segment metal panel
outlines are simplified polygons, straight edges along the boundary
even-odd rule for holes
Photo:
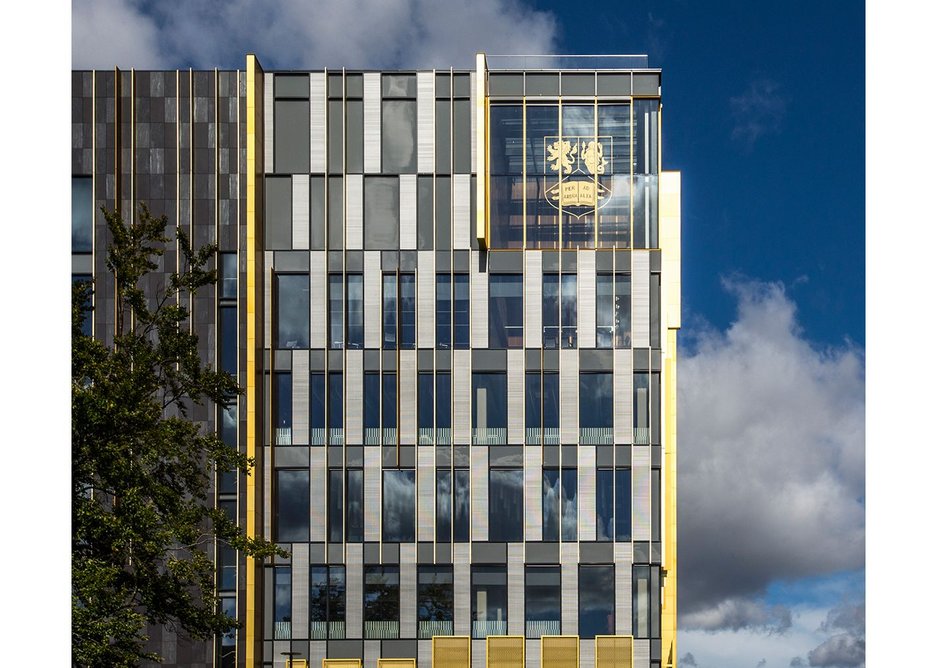
[[[472,668],[487,668],[486,663],[487,654],[486,649],[486,640],[473,639],[471,644],[472,648],[471,659],[471,664]]]
[[[650,665],[650,645],[651,641],[648,639],[634,639],[634,668],[644,668]]]
[[[451,378],[453,403],[452,411],[453,441],[454,445],[465,445],[471,442],[470,432],[471,420],[471,350],[455,350],[451,353],[453,357],[452,380]]]
[[[627,444],[632,442],[633,433],[632,422],[632,396],[633,376],[632,351],[627,349],[615,349],[614,354],[613,385],[614,407],[614,443],[619,444]]]
[[[508,634],[525,636],[525,596],[524,543],[509,543],[507,547],[508,610]]]
[[[578,344],[580,348],[595,348],[595,292],[596,288],[595,267],[595,251],[589,250],[579,250],[577,254],[578,270],[578,316],[579,320],[578,337]]]
[[[363,176],[350,174],[344,177],[345,189],[345,245],[348,250],[358,250],[362,249],[363,231],[362,199],[363,195]]]
[[[567,635],[578,635],[578,543],[561,543],[560,547],[561,575],[561,633]]]
[[[526,668],[539,668],[547,665],[548,658],[544,656],[541,661],[541,639],[526,639],[525,664]],[[576,668],[575,666],[567,667],[564,665],[559,668]]]
[[[363,76],[363,103],[364,125],[364,167],[365,173],[381,173],[381,74],[377,72],[366,72]]]
[[[327,497],[327,449],[323,447],[309,448],[310,475],[310,542],[325,542],[327,538],[327,525],[326,521]]]
[[[417,447],[417,541],[433,541],[435,524],[435,449],[431,446]]]
[[[524,657],[525,643],[523,635],[514,634],[507,636],[487,636],[486,641],[486,668],[525,668],[525,661]]]
[[[581,445],[578,449],[578,483],[579,487],[578,501],[579,541],[596,541],[596,447]]]
[[[579,403],[578,399],[579,381],[579,351],[575,350],[559,350],[560,401],[560,435],[562,443],[567,444],[577,443],[579,439],[578,426]]]
[[[470,479],[471,501],[471,540],[476,541],[488,541],[488,446],[471,446],[471,468]]]
[[[264,107],[263,111],[264,125],[264,159],[265,173],[272,173],[274,164],[273,159],[274,116],[273,105],[274,96],[273,93],[273,79],[274,75],[270,73],[264,73]]]
[[[362,638],[363,600],[363,545],[359,543],[348,543],[346,549],[346,638]]]
[[[469,668],[471,651],[471,641],[467,634],[462,634],[456,629],[457,636],[438,636],[431,638],[432,648],[431,652],[433,668]],[[468,572],[464,581],[468,582]]]
[[[310,251],[310,344],[312,348],[323,349],[327,347],[327,274],[326,251]]]
[[[541,640],[542,646],[539,653],[542,658],[542,668],[579,668],[579,655],[580,639],[574,635],[564,636],[543,636]]]
[[[507,394],[508,426],[508,443],[521,445],[524,443],[525,409],[524,388],[525,380],[525,370],[524,349],[507,350]]]
[[[417,224],[417,178],[415,174],[402,174],[399,178],[399,226],[400,250],[416,250]]]
[[[345,418],[344,422],[345,438],[345,444],[359,444],[363,442],[362,424],[363,408],[363,362],[364,350],[347,350],[345,357],[344,381],[345,385]]]
[[[596,637],[594,646],[595,668],[633,668],[633,639],[629,636],[625,636],[620,633],[615,636],[600,636]]]
[[[434,123],[435,117],[435,74],[432,70],[424,72],[417,72],[417,102],[418,172],[423,173],[430,173],[434,172],[435,158],[434,145],[435,135]]]
[[[632,634],[632,543],[615,543],[615,602],[616,634]]]
[[[524,452],[524,460],[525,536],[525,541],[542,541],[542,449],[538,447],[525,447]]]
[[[419,348],[433,348],[435,344],[435,251],[418,251],[417,290],[417,344]]]
[[[310,73],[310,173],[324,173],[326,169],[326,75],[322,72]]]
[[[472,251],[470,255],[470,296],[471,304],[470,325],[471,335],[470,339],[472,348],[487,348],[489,339],[488,324],[488,273],[479,271],[479,251]]]
[[[365,348],[381,348],[381,331],[382,321],[381,314],[382,304],[381,283],[382,279],[381,268],[381,251],[364,251],[364,338]]]
[[[469,249],[472,230],[470,217],[471,207],[471,174],[456,174],[452,176],[453,220],[453,249]]]
[[[400,548],[400,606],[401,610],[400,627],[400,638],[415,638],[417,634],[417,623],[416,619],[417,605],[417,580],[416,543],[401,543]]]
[[[379,447],[364,447],[364,474],[365,540],[377,542],[381,539],[381,528],[380,524],[381,514],[381,451]]]
[[[471,626],[470,558],[471,545],[467,543],[454,543],[453,548],[453,572],[454,594],[454,631],[456,635],[469,635]]]
[[[525,333],[525,347],[539,350],[542,346],[542,251],[526,251],[525,256],[524,291],[525,317],[524,329]]]
[[[309,668],[321,668],[323,665],[322,661],[327,658],[327,641],[323,640],[317,640],[309,642]]]
[[[297,543],[292,546],[291,572],[292,594],[292,639],[304,639],[309,637],[309,616],[308,612],[309,596],[309,543]]]
[[[309,445],[309,385],[310,381],[309,368],[309,350],[294,350],[292,354],[292,372],[291,376],[292,388],[292,436],[291,441],[293,445]]]
[[[310,245],[310,207],[309,203],[310,187],[310,179],[308,174],[292,175],[292,248],[299,250],[308,250]]]
[[[650,494],[651,490],[650,475],[650,446],[632,446],[632,455],[633,497],[632,501],[633,509],[633,541],[649,541],[651,537],[651,505]]]
[[[417,399],[416,395],[417,383],[417,355],[416,350],[402,350],[399,354],[399,367],[398,371],[399,391],[398,403],[399,407],[399,424],[400,430],[399,437],[401,445],[415,445],[417,441]]]
[[[649,329],[650,325],[650,255],[649,251],[633,250],[632,255],[632,301],[633,305],[632,322],[632,339],[634,348],[648,347],[650,343]]]
[[[273,342],[272,321],[272,291],[273,287],[272,272],[274,253],[271,251],[264,251],[264,265],[262,270],[264,279],[264,331],[265,341],[269,342]]]

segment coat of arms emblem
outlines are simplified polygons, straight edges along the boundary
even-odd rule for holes
[[[608,136],[567,136],[544,136],[544,152],[551,171],[556,173],[556,181],[550,185],[551,177],[546,177],[545,197],[552,206],[578,218],[606,204],[611,191],[597,179],[611,169],[610,164],[612,157],[612,138]]]

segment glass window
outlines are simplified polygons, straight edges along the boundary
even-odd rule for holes
[[[219,269],[220,299],[237,299],[237,268],[237,253],[219,253]]]
[[[580,373],[579,388],[579,420],[580,442],[584,444],[613,444],[613,382],[612,373]]]
[[[384,373],[382,376],[382,414],[381,423],[384,430],[384,443],[396,442],[397,412],[398,414],[397,395],[397,378],[395,373]],[[392,429],[393,433],[387,431]]]
[[[469,349],[469,324],[470,305],[469,298],[469,274],[453,274],[453,348],[458,349]]]
[[[619,541],[631,541],[631,500],[632,472],[630,467],[615,468],[615,539]]]
[[[635,638],[660,638],[660,601],[659,568],[655,566],[641,565],[634,565],[632,576],[632,631]]]
[[[617,273],[615,277],[614,315],[615,337],[615,348],[631,348],[631,278],[629,274]]]
[[[237,449],[238,445],[238,416],[236,403],[220,407],[220,436],[223,442],[229,447]],[[220,494],[237,493],[237,471],[218,471],[218,490]]]
[[[564,467],[561,471],[561,527],[562,541],[577,541],[578,517],[578,484],[577,469]]]
[[[446,445],[451,443],[451,375],[448,373],[438,373],[436,376],[436,441],[437,445]]]
[[[276,295],[277,315],[276,319],[277,335],[277,347],[282,349],[291,348],[309,348],[309,326],[310,322],[309,311],[309,274],[279,274],[276,278]]]
[[[364,322],[363,278],[362,274],[346,274],[347,339],[347,348],[352,349],[362,349],[364,336]]]
[[[609,584],[615,581],[614,565],[581,565],[579,569],[579,638],[593,638],[597,635],[613,635],[615,631],[615,588]]]
[[[436,542],[450,542],[452,535],[452,471],[447,468],[437,468],[436,473]]]
[[[650,440],[649,426],[650,420],[649,383],[649,373],[633,373],[633,410],[634,444],[648,444]]]
[[[344,344],[343,309],[344,298],[343,293],[342,274],[329,274],[328,279],[329,284],[328,288],[329,310],[329,348],[334,349],[341,349]]]
[[[218,562],[217,571],[217,583],[219,591],[230,591],[236,589],[237,561],[237,552],[228,542],[218,541],[217,546],[217,558]],[[236,521],[236,501],[220,501],[219,506],[232,521]]]
[[[292,377],[290,372],[274,372],[274,381],[275,431],[275,445],[292,445]]]
[[[453,577],[453,570],[451,566],[426,566],[420,565],[417,572],[417,602],[418,638],[431,638],[437,635],[452,635],[453,629],[454,596]]]
[[[548,189],[555,187],[557,172],[552,169],[556,160],[548,160],[549,154],[547,148],[557,140],[559,135],[559,113],[557,105],[532,105],[528,104],[526,108],[526,172],[527,176],[526,189],[526,235],[528,248],[557,248],[559,238],[559,212],[554,200],[549,199]]]
[[[598,141],[603,145],[606,161],[603,174],[598,175],[599,186],[606,196],[603,205],[599,210],[598,239],[600,247],[614,247],[625,248],[630,245],[631,191],[630,183],[631,173],[630,155],[632,139],[630,106],[626,104],[598,105]]]
[[[237,307],[233,305],[223,305],[219,307],[220,342],[219,340],[221,370],[237,377],[238,367],[238,344]],[[90,324],[90,318],[86,321]]]
[[[291,596],[291,566],[275,566],[274,571],[274,638],[278,640],[287,640],[291,638],[292,601]]]
[[[614,537],[614,495],[613,491],[614,473],[612,469],[600,468],[596,470],[596,541],[611,541]]]
[[[562,348],[577,348],[577,307],[578,303],[577,288],[577,274],[562,274],[560,286],[561,312],[560,316]]]
[[[344,491],[342,469],[338,468],[333,468],[329,469],[328,498],[329,496],[328,512],[329,541],[335,543],[343,543]]]
[[[364,179],[364,248],[371,250],[397,250],[399,246],[398,242],[399,234],[399,179],[395,177],[385,177],[369,176]]]
[[[384,100],[382,104],[382,172],[387,174],[416,173],[416,149],[417,143],[416,100]]]
[[[364,412],[363,416],[364,438],[365,445],[379,445],[380,413],[380,403],[381,399],[380,376],[378,372],[365,372],[364,377]]]
[[[310,622],[310,638],[319,640],[330,639],[345,639],[345,617],[346,603],[345,566],[310,566],[309,618]]]
[[[523,347],[523,291],[522,274],[489,274],[489,348],[518,348]]]
[[[346,542],[362,542],[364,538],[363,470],[358,468],[348,468],[346,472]]]
[[[452,279],[450,274],[436,274],[436,348],[441,349],[449,349],[451,345],[452,291]]]
[[[543,541],[548,542],[558,541],[560,536],[559,527],[560,507],[559,468],[543,467],[542,472],[542,493]]]
[[[489,540],[501,542],[514,542],[523,540],[523,469],[513,469],[491,469],[489,476]]]
[[[542,277],[542,305],[543,349],[555,349],[559,347],[560,333],[560,323],[559,274],[551,273],[544,273]]]
[[[345,100],[346,141],[345,172],[358,174],[363,172],[363,102],[359,100]]]
[[[469,542],[470,514],[470,469],[454,469],[453,511],[454,515],[453,524],[453,542]]]
[[[556,445],[560,444],[559,433],[559,374],[555,372],[544,373],[542,378],[543,392],[543,436],[544,444],[551,445]]]
[[[93,216],[92,177],[72,177],[72,253],[90,253],[93,249]]]
[[[385,98],[416,98],[416,76],[412,74],[384,74],[382,77],[382,96]]]
[[[433,437],[434,379],[432,372],[419,372],[417,383],[417,412],[418,442],[422,445],[432,445],[434,441]]]
[[[221,661],[220,668],[234,668],[235,664],[236,652],[235,648],[237,631],[236,627],[231,627],[222,635],[220,643],[221,647],[220,654]],[[223,596],[220,598],[222,613],[230,618],[237,619],[236,596]]]
[[[595,206],[601,201],[603,193],[597,189],[596,180],[608,164],[604,154],[604,145],[596,145],[595,104],[563,104],[561,108],[561,128],[564,147],[569,146],[572,150],[567,154],[570,160],[562,175],[562,193],[560,200],[562,210],[561,231],[563,248],[590,248],[595,246]]]
[[[92,318],[93,304],[92,299],[93,291],[90,285],[86,298],[82,305],[82,310],[81,333],[86,336],[91,336],[93,332],[93,325]],[[72,274],[72,280],[73,286],[77,283],[92,283],[92,276],[89,274]]]
[[[383,274],[383,347],[385,350],[397,348],[397,275],[392,273]]]
[[[472,383],[473,409],[472,417],[473,443],[480,445],[506,444],[507,426],[507,385],[505,373],[485,373],[479,372],[472,374]]]
[[[310,375],[310,445],[325,445],[326,406],[325,375],[322,373],[315,372]]]
[[[507,635],[507,574],[505,566],[473,566],[471,576],[472,620],[472,638],[485,638],[489,635]]]
[[[496,105],[489,107],[489,167],[490,205],[489,242],[491,248],[523,248],[524,209],[523,204],[523,111],[520,105]]]
[[[387,542],[413,542],[415,538],[415,471],[411,469],[407,470],[385,469],[382,499],[383,504],[382,525],[382,541]]]
[[[310,165],[309,154],[310,133],[309,129],[310,117],[309,104],[308,100],[274,100],[274,171],[279,174],[308,174]]]
[[[533,445],[541,444],[541,409],[542,405],[541,382],[541,372],[528,372],[525,376],[525,443]]]
[[[437,99],[435,103],[435,138],[436,172],[440,174],[448,174],[451,170],[451,100],[447,99]]]
[[[276,538],[277,542],[306,542],[309,538],[309,470],[277,469],[276,474],[276,514],[275,518]]]
[[[596,348],[611,348],[615,335],[614,310],[614,277],[610,274],[596,274]]]
[[[399,311],[400,349],[409,350],[416,349],[416,293],[415,275],[411,273],[400,273],[399,278]]]
[[[343,442],[343,415],[344,411],[343,398],[343,378],[341,373],[337,372],[331,372],[328,379],[329,385],[329,399],[328,403],[329,407],[329,445],[341,445]]]
[[[544,635],[561,635],[561,579],[560,566],[526,566],[525,578],[526,638],[539,638]]]
[[[399,588],[399,568],[395,567],[365,566],[364,571],[364,596],[363,615],[365,639],[399,638],[400,595]]]

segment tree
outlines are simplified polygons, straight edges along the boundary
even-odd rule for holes
[[[73,663],[80,666],[133,666],[142,659],[159,660],[158,654],[145,652],[145,624],[164,624],[203,640],[236,626],[236,621],[222,613],[214,596],[214,566],[209,555],[215,539],[226,541],[244,553],[259,558],[283,552],[263,539],[247,538],[234,523],[208,502],[209,483],[215,470],[249,472],[254,463],[187,418],[194,404],[231,402],[241,392],[233,376],[210,368],[199,358],[196,336],[188,332],[188,297],[216,281],[216,272],[205,268],[218,249],[210,245],[194,251],[181,227],[176,230],[182,269],[170,275],[159,294],[148,294],[140,287],[171,239],[166,236],[167,217],[156,218],[141,204],[138,222],[126,225],[118,212],[103,210],[112,239],[107,251],[107,267],[115,279],[115,335],[111,346],[81,333],[83,320],[89,313],[90,282],[73,286],[72,319],[72,625]]]

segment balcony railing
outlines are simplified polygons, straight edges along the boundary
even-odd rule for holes
[[[385,427],[382,430],[383,445],[396,445],[397,441],[397,427]]]
[[[374,427],[365,427],[364,430],[364,445],[380,445],[380,428]]]
[[[418,430],[418,443],[421,445],[432,445],[434,442],[433,438],[433,434],[434,430],[430,427],[420,427]]]
[[[436,427],[436,445],[447,445],[451,444],[451,427]]]
[[[450,620],[446,621],[418,621],[418,637],[422,639],[432,638],[434,636],[449,636],[453,635],[453,621]]]
[[[291,621],[276,621],[274,624],[274,640],[287,640],[291,639]]]
[[[345,639],[345,621],[312,621],[310,624],[310,639],[318,640],[331,639]]]
[[[399,621],[364,621],[364,639],[395,639],[399,637]]]
[[[325,428],[318,427],[320,428],[310,428],[310,445],[325,445],[326,432]]]
[[[344,445],[344,431],[342,427],[333,427],[329,429],[329,445]]]
[[[478,445],[495,445],[506,444],[507,429],[504,427],[484,427],[480,428],[473,428],[473,444]]]
[[[477,621],[473,620],[472,625],[472,638],[485,638],[490,635],[507,635],[507,621],[503,620]]]
[[[275,445],[292,445],[291,431],[291,427],[279,427],[275,429]]]
[[[539,638],[544,635],[560,635],[561,631],[561,620],[537,620],[533,621],[529,620],[526,623],[526,638]]]
[[[525,443],[529,445],[539,445],[541,441],[541,428],[531,428],[529,427],[525,429]]]
[[[647,427],[634,427],[634,444],[650,444],[650,429]]]
[[[560,445],[560,431],[558,427],[544,427],[543,432],[543,441],[544,445]]]
[[[580,429],[580,443],[591,445],[609,445],[613,443],[613,431],[612,427],[584,427]]]

